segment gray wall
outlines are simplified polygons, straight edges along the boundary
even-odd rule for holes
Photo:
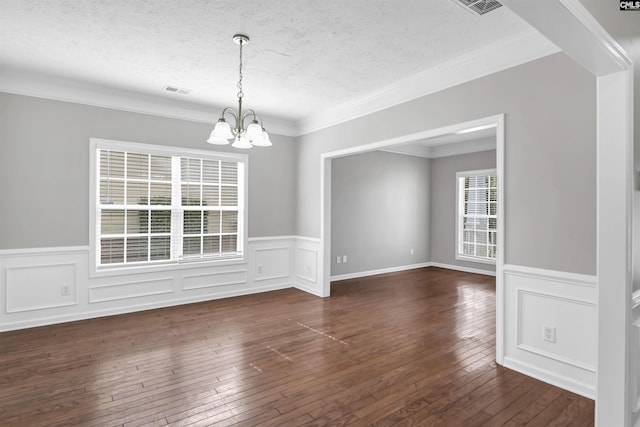
[[[0,93],[0,192],[2,199],[0,206],[0,249],[28,248],[85,245],[89,245],[89,141],[90,137],[209,150],[225,151],[234,149],[214,147],[206,143],[212,125],[58,101]],[[249,152],[249,237],[294,235],[296,181],[295,177],[296,145],[293,138],[272,135],[273,146],[269,149],[252,148]]]
[[[430,248],[432,262],[491,271],[495,271],[495,265],[457,260],[455,256],[457,204],[456,199],[456,173],[460,171],[487,169],[492,169],[496,167],[496,150],[479,152],[431,159],[431,177],[430,181],[431,195],[430,224],[431,235]]]
[[[505,181],[505,261],[511,264],[594,275],[596,271],[596,136],[595,128],[596,110],[596,79],[565,55],[560,53],[515,67],[375,113],[300,137],[298,164],[297,216],[296,235],[320,238],[320,154],[324,153],[501,113],[506,116]]]
[[[429,262],[429,159],[377,151],[334,159],[332,163],[332,196],[331,275],[338,275]],[[336,256],[347,255],[347,264],[337,264]],[[415,254],[410,254],[412,248]]]

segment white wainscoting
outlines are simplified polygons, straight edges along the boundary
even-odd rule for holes
[[[167,270],[129,273],[96,277],[89,277],[89,247],[68,247],[10,250],[0,251],[0,293],[5,297],[0,302],[0,331],[4,331],[182,304],[294,287],[318,296],[317,264],[319,240],[293,236],[249,238],[246,260],[240,263],[201,267],[179,268]]]
[[[505,314],[505,353],[504,364],[508,367],[544,381],[590,398],[595,398],[597,341],[597,281],[595,276],[584,275],[511,265],[504,265]],[[545,341],[544,332],[545,327],[555,328],[555,342]]]
[[[323,296],[322,284],[318,276],[319,264],[320,239],[310,238],[297,236],[296,240],[294,262],[294,271],[296,286],[297,288],[317,296]]]

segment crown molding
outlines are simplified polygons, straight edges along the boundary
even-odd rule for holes
[[[535,30],[531,30],[446,62],[380,89],[366,96],[317,113],[296,122],[271,116],[263,116],[264,121],[269,123],[269,133],[296,137],[364,116],[454,86],[558,52],[558,48]],[[216,112],[223,106],[207,105],[100,85],[93,83],[3,65],[0,69],[0,91],[10,93],[152,115],[214,125],[217,118]]]
[[[367,115],[451,87],[561,51],[560,49],[533,29],[448,61],[373,92],[365,97],[348,102],[297,121],[297,134],[303,135]]]
[[[225,107],[202,104],[104,86],[88,82],[79,81],[59,76],[26,70],[3,65],[0,69],[0,92],[22,95],[120,110],[214,125],[217,120],[217,113]],[[263,115],[264,121],[269,124],[268,133],[287,136],[296,136],[296,130],[293,121]]]

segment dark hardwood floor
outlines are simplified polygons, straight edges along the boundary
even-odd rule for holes
[[[0,334],[0,425],[25,427],[74,425],[102,426],[307,425],[328,425],[549,426],[593,426],[594,402],[494,364],[495,346],[495,295],[494,278],[433,268],[428,268],[333,283],[331,298],[323,299],[292,289]]]

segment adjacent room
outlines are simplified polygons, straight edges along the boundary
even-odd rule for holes
[[[611,11],[595,0],[441,0],[363,1],[116,1],[0,0],[0,297],[0,415],[3,425],[453,425],[557,425],[640,426],[640,281],[638,252],[640,207],[637,188],[639,116],[640,25],[626,1]]]

